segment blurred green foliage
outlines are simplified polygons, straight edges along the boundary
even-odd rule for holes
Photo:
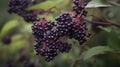
[[[39,56],[36,56],[33,48],[34,42],[34,37],[32,36],[31,27],[31,23],[25,23],[25,22],[22,18],[15,14],[8,14],[7,9],[8,0],[1,0],[0,5],[0,47],[0,67],[4,67],[4,66],[9,59],[14,60],[13,65],[15,67],[23,67],[23,63],[18,60],[23,56],[27,57],[30,61],[30,62],[35,64],[36,66],[37,67],[69,67],[79,54],[80,50],[79,46],[77,42],[73,40],[73,47],[70,51],[69,53],[59,54],[53,61],[48,63],[49,62],[44,61],[44,59]],[[91,28],[91,24],[89,22],[88,24],[89,30],[94,33],[93,37],[90,40],[87,45],[87,47],[85,51],[83,53],[83,59],[76,62],[75,67],[120,67],[120,28],[119,28],[112,26],[103,26],[98,27],[100,31],[95,33],[94,32]],[[101,18],[102,17],[103,17],[113,22],[114,23],[120,24],[120,8],[120,3],[119,2],[117,3],[118,0],[94,0],[88,4],[86,8],[88,9],[90,15],[92,14],[97,16]],[[53,18],[58,15],[61,11],[68,11],[72,8],[70,0],[51,0],[45,1],[43,0],[41,4],[41,2],[36,5],[30,7],[26,10],[40,9],[44,9],[46,10],[51,8],[54,6],[55,6],[59,9],[53,9],[54,13],[47,16],[47,19],[54,20]],[[8,36],[11,41],[11,43],[7,44],[6,45],[3,41],[3,39]],[[42,14],[37,17],[42,17],[45,15],[43,14]],[[92,17],[86,17],[91,20]]]

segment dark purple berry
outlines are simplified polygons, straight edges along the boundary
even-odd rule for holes
[[[2,42],[5,44],[10,44],[11,42],[11,37],[7,36],[6,36],[2,38]]]
[[[79,5],[79,0],[73,0],[73,2],[75,5]]]
[[[58,48],[60,52],[69,52],[69,51],[71,48],[71,44],[59,42],[56,44],[58,44]]]

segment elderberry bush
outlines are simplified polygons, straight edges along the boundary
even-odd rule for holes
[[[11,13],[15,13],[23,17],[25,21],[30,22],[30,21],[34,22],[32,24],[32,32],[35,38],[36,44],[35,42],[34,48],[36,52],[36,55],[40,55],[40,56],[44,57],[44,59],[48,62],[54,59],[54,57],[58,55],[59,52],[69,52],[72,47],[72,44],[67,41],[70,39],[74,39],[79,42],[80,45],[82,45],[86,42],[90,35],[90,33],[88,33],[88,30],[86,25],[86,21],[83,20],[83,19],[87,14],[87,10],[86,12],[85,7],[88,2],[84,3],[83,3],[79,0],[73,0],[74,5],[73,8],[73,13],[67,12],[62,13],[54,19],[56,20],[54,21],[49,21],[45,18],[37,18],[37,14],[35,10],[29,11],[24,10],[31,5],[35,3],[32,3],[28,0],[10,0],[8,7],[8,12]]]

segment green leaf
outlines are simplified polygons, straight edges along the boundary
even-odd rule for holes
[[[53,20],[54,22],[54,16],[51,14],[50,14],[46,16],[47,20]],[[39,19],[40,18],[44,17],[44,15],[38,15]]]
[[[120,30],[114,29],[107,35],[109,36],[107,41],[109,46],[113,48],[115,50],[120,50]]]
[[[56,7],[57,5],[57,8],[60,8],[67,9],[65,8],[66,6],[69,2],[69,0],[60,0],[58,1]],[[61,4],[62,4],[62,5],[61,6]],[[58,6],[58,5],[59,5],[60,6]],[[67,8],[68,8],[68,7],[67,6]]]
[[[31,26],[31,24],[27,24],[23,25],[23,27],[19,30],[23,33],[27,33],[25,34],[32,33]]]
[[[12,41],[15,42],[18,40],[21,40],[23,36],[21,35],[23,34],[17,34],[13,36],[12,37]]]
[[[107,51],[111,51],[109,52],[114,51],[112,49],[107,46],[98,46],[91,48],[88,50],[83,54],[84,58],[82,59],[86,60],[89,59],[94,56],[102,53]]]
[[[119,4],[115,2],[110,2],[110,4],[116,6],[120,7],[120,4]]]
[[[108,7],[112,5],[105,3],[104,3],[100,0],[92,0],[91,3],[90,1],[86,7],[87,8],[91,8],[104,7]]]
[[[27,10],[28,10],[41,9],[47,10],[57,5],[57,3],[52,1],[48,1],[38,4],[32,6],[27,8]]]
[[[5,35],[12,29],[18,26],[19,24],[17,20],[10,20],[12,21],[8,21],[4,26],[1,31],[0,36],[4,36]]]
[[[105,31],[110,33],[111,31],[111,27],[105,27],[99,26],[97,27]]]
[[[11,52],[16,52],[17,49],[25,47],[29,44],[28,43],[25,39],[23,39],[15,41],[10,44],[9,49]]]

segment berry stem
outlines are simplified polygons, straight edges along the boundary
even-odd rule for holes
[[[95,34],[96,33],[93,33],[86,43],[83,44],[80,48],[79,56],[73,61],[70,67],[75,67],[75,65],[78,61],[83,59],[83,55],[84,51],[87,46],[88,43]]]
[[[92,21],[85,19],[84,20],[88,22],[97,24],[102,25],[115,26],[119,28],[120,28],[120,25],[115,23],[114,21],[114,23],[106,19],[100,19],[103,20],[99,22],[97,21]]]

